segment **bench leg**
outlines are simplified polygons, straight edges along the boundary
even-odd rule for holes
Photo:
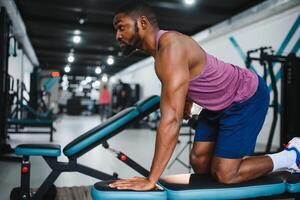
[[[21,198],[25,199],[29,199],[30,197],[30,161],[28,156],[24,156],[22,161],[21,168]]]
[[[53,125],[51,125],[50,132],[50,142],[53,142]]]

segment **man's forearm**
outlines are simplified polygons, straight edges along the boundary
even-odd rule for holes
[[[156,183],[163,172],[167,164],[171,157],[177,143],[179,130],[180,126],[180,123],[176,121],[171,122],[173,123],[163,123],[163,122],[159,125],[156,139],[155,150],[154,158],[153,159],[150,173],[149,180]]]

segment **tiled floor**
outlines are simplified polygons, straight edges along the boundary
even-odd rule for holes
[[[127,129],[114,137],[108,142],[111,146],[125,153],[130,157],[149,170],[154,151],[155,136],[155,132],[148,129]],[[63,116],[56,121],[55,126],[57,130],[54,135],[54,144],[59,144],[63,147],[77,137],[100,123],[99,116],[81,116],[77,117],[69,116]],[[121,178],[136,176],[140,175],[139,174],[121,162],[110,152],[105,149],[101,146],[95,148],[80,158],[78,162],[110,174],[117,172]],[[18,163],[8,162],[0,162],[0,200],[8,200],[11,189],[20,185],[20,166]],[[79,186],[92,185],[99,180],[77,173],[64,173],[59,177],[55,183],[56,186]],[[31,162],[32,166],[31,183],[31,187],[38,187],[50,172],[49,168],[45,162],[41,157],[32,157]],[[19,144],[24,143],[49,143],[49,135],[31,135],[12,135],[9,143],[14,147]],[[176,162],[170,169],[165,170],[164,175],[179,173],[188,173],[188,169],[178,162]],[[183,140],[177,147],[173,157],[178,154],[187,141],[188,137],[182,135],[179,140]],[[188,161],[188,150],[186,149],[180,157],[186,164]],[[58,159],[61,161],[68,161],[67,157],[62,156]],[[188,128],[184,128],[182,131],[187,132]]]

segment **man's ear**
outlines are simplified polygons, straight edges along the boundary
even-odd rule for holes
[[[143,30],[146,30],[150,25],[150,23],[147,17],[145,16],[141,16],[139,22],[140,20],[140,25]]]

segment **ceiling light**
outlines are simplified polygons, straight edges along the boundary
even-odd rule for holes
[[[73,42],[77,44],[81,42],[81,37],[77,35],[73,37]]]
[[[68,60],[68,62],[72,63],[76,60],[75,59],[73,55],[69,55]]]
[[[87,78],[86,76],[86,82],[89,83],[92,81],[92,78],[88,76]]]
[[[108,80],[108,77],[105,73],[102,77],[102,81],[105,82],[109,81]]]
[[[80,84],[84,86],[87,85],[87,81],[85,80],[83,80],[83,82],[82,80]]]
[[[81,31],[80,30],[76,30],[75,29],[74,34],[77,35],[81,34]]]
[[[92,85],[93,88],[99,88],[101,84],[100,81],[95,81]]]
[[[79,24],[84,24],[86,20],[84,18],[80,18],[79,20]]]
[[[68,73],[72,70],[71,69],[70,66],[67,65],[64,69],[65,72]]]
[[[97,74],[101,74],[102,71],[100,67],[96,67],[95,72]]]
[[[107,60],[107,64],[110,65],[114,64],[114,58],[111,56],[109,56]]]
[[[195,0],[184,0],[184,3],[187,5],[193,5],[195,2]]]

